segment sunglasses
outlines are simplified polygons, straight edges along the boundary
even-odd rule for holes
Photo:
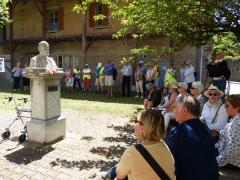
[[[207,95],[212,96],[218,96],[218,93],[210,93]]]
[[[136,125],[136,123],[139,123],[141,125],[142,125],[144,124],[140,121],[136,120],[134,121]]]

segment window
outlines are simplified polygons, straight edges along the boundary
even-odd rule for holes
[[[61,9],[56,9],[48,10],[47,13],[47,26],[46,26],[48,31],[57,32],[55,31],[63,30],[64,24],[63,25],[64,19],[63,8],[59,8]]]
[[[99,3],[92,3],[94,4],[90,4],[89,9],[89,26],[92,27],[99,27],[108,26],[109,24],[109,11],[107,5],[106,5]],[[94,18],[95,15],[98,15],[101,14],[105,16],[106,17],[102,20],[99,20],[95,21]]]
[[[58,29],[58,11],[54,10],[49,12],[51,13],[49,14],[50,16],[49,27],[48,27],[50,31],[57,31]]]
[[[103,12],[103,5],[101,4],[97,4],[96,7],[96,15],[102,14]],[[101,20],[97,20],[96,23],[97,26],[101,26],[103,23],[103,21]]]

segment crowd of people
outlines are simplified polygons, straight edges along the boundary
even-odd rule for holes
[[[166,129],[166,119],[161,110],[155,109],[147,109],[139,112],[135,121],[135,133],[138,143],[127,148],[123,154],[118,165],[114,169],[115,174],[110,171],[109,175],[118,179],[160,179],[199,180],[205,179],[208,180],[215,180],[219,179],[219,168],[225,167],[239,172],[240,168],[240,95],[230,95],[226,96],[225,103],[221,104],[221,97],[224,93],[215,86],[210,86],[205,93],[208,99],[201,110],[199,98],[198,100],[195,95],[186,94],[177,96],[174,105],[173,116],[175,123],[171,129]],[[197,81],[192,87],[197,88],[202,88]],[[214,132],[219,134],[217,139]],[[196,91],[194,89],[190,91]],[[185,88],[187,89],[187,84]]]
[[[90,68],[89,64],[85,64],[83,68],[81,70],[81,66],[77,66],[73,68],[70,65],[66,70],[66,75],[65,79],[66,87],[71,90],[81,90],[85,92],[87,91],[91,92],[92,91],[91,82],[93,78],[93,75],[95,75],[95,81],[96,91],[104,93],[106,87],[107,95],[112,97],[113,96],[113,92],[112,87],[113,87],[116,80],[117,74],[117,70],[111,60],[108,60],[104,66],[100,61],[94,71]]]
[[[137,145],[133,145],[127,148],[121,158],[119,163],[114,170],[116,172],[115,176],[119,179],[175,179],[182,180],[203,179],[210,180],[219,179],[219,168],[224,167],[240,172],[240,95],[225,95],[223,85],[229,77],[229,73],[223,59],[222,52],[215,57],[214,64],[215,67],[208,71],[212,75],[207,77],[209,85],[207,86],[198,81],[195,81],[194,68],[188,61],[184,73],[185,79],[181,82],[176,82],[173,66],[169,66],[165,76],[165,85],[163,89],[159,90],[152,78],[146,79],[146,85],[147,95],[144,101],[144,109],[138,113],[135,123],[135,135],[138,141]],[[150,68],[149,74],[151,74],[153,68]],[[137,75],[142,73],[136,73]]]
[[[83,68],[77,66],[73,68],[69,66],[66,70],[66,75],[65,79],[66,87],[71,90],[75,90],[90,91],[93,89],[91,82],[95,79],[95,87],[96,91],[104,93],[106,90],[108,96],[113,96],[113,89],[112,89],[115,84],[117,76],[121,79],[121,96],[124,97],[126,96],[131,97],[132,95],[132,84],[133,80],[135,85],[136,93],[135,97],[143,99],[146,95],[147,89],[146,91],[146,86],[149,82],[153,82],[158,89],[159,86],[160,69],[158,65],[156,60],[152,60],[150,63],[146,64],[142,61],[138,62],[135,68],[133,68],[131,63],[125,62],[122,63],[122,67],[118,71],[114,64],[109,60],[108,60],[105,65],[99,62],[94,70],[88,65],[90,64],[85,64]],[[166,82],[176,78],[176,73],[173,65],[169,65],[173,67],[168,67],[165,79]]]

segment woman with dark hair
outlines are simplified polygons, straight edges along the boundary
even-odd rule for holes
[[[117,168],[117,179],[125,179],[127,176],[129,180],[136,179],[140,180],[157,179],[165,179],[159,177],[156,172],[146,160],[142,154],[139,150],[137,146],[142,146],[162,169],[165,172],[169,179],[173,180],[176,179],[174,172],[175,171],[174,166],[174,161],[172,156],[167,146],[162,140],[165,136],[164,123],[163,117],[159,111],[150,109],[152,110],[140,111],[138,114],[137,119],[135,122],[135,135],[140,143],[136,145],[128,147],[122,156],[119,164]]]
[[[228,114],[231,118],[229,123],[220,131],[220,138],[217,144],[216,145],[218,149],[219,153],[219,157],[218,155],[217,160],[219,166],[226,166],[224,165],[232,166],[236,169],[240,170],[240,95],[230,95],[226,97],[226,102],[225,104],[226,110]]]

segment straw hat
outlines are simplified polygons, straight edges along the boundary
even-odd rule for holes
[[[209,92],[212,91],[217,91],[219,94],[221,98],[224,94],[225,93],[217,88],[219,87],[211,85],[208,89],[208,90],[204,92],[204,95],[207,97],[209,97]]]

